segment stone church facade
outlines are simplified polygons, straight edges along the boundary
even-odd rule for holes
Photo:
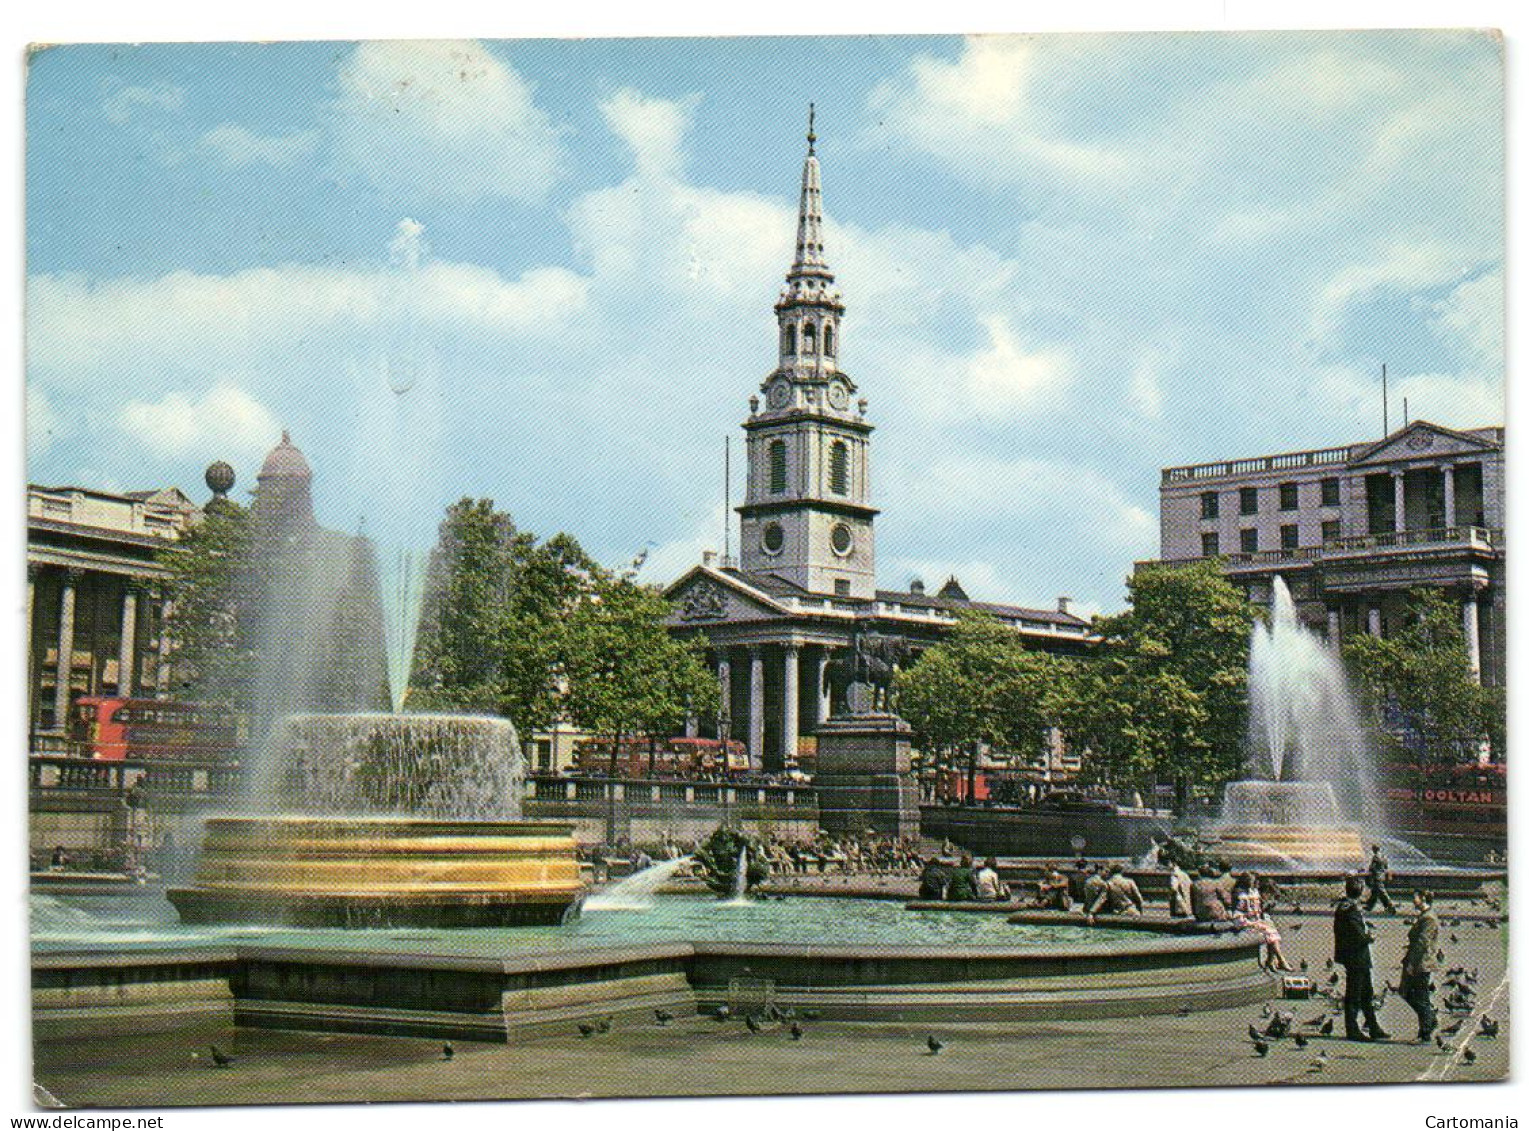
[[[708,558],[668,586],[667,595],[677,606],[670,625],[677,634],[703,636],[723,694],[719,718],[693,720],[691,731],[709,736],[724,733],[746,744],[754,769],[776,773],[805,761],[815,730],[843,708],[846,688],[834,660],[852,649],[857,636],[876,634],[904,641],[913,655],[947,634],[963,610],[982,611],[1011,625],[1034,647],[1065,653],[1080,653],[1092,643],[1088,622],[1068,611],[1064,599],[1053,609],[1032,609],[972,601],[953,576],[933,595],[916,582],[908,591],[878,590],[870,483],[872,426],[859,385],[839,364],[845,308],[823,250],[821,172],[811,126],[801,186],[795,255],[776,305],[777,363],[763,381],[745,420],[747,467],[745,498],[739,512],[739,559]]]

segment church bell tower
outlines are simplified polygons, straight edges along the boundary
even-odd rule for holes
[[[810,109],[807,151],[802,176],[795,255],[775,310],[778,327],[778,364],[761,384],[761,397],[751,398],[746,433],[748,475],[745,502],[739,507],[741,566],[746,574],[772,574],[817,595],[870,599],[875,595],[873,521],[877,511],[869,505],[869,425],[855,383],[838,365],[844,307],[823,254],[821,176],[815,150],[814,113]]]

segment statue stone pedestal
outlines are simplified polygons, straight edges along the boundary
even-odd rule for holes
[[[822,724],[817,731],[817,757],[814,783],[817,791],[820,826],[832,835],[859,834],[868,828],[880,834],[916,838],[919,834],[919,789],[911,767],[911,729],[905,721],[891,713],[869,713],[837,716]]]

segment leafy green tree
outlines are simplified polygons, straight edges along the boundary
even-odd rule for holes
[[[1155,564],[1141,568],[1128,580],[1129,610],[1094,622],[1102,641],[1095,657],[1076,672],[1060,714],[1070,741],[1085,747],[1085,773],[1094,780],[1148,787],[1159,781],[1172,781],[1181,811],[1194,789],[1217,789],[1242,769],[1247,719],[1246,680],[1249,638],[1255,615],[1245,595],[1228,581],[1214,559],[1182,565]]]
[[[417,635],[410,697],[416,706],[494,711],[502,708],[502,653],[510,616],[515,554],[521,539],[509,515],[495,510],[490,499],[463,499],[448,508],[427,568],[419,631]]]
[[[244,708],[252,682],[256,653],[247,624],[241,624],[241,608],[249,603],[252,578],[248,569],[252,535],[249,511],[225,499],[206,510],[202,521],[187,529],[174,545],[159,551],[159,559],[168,571],[167,591],[169,607],[165,628],[172,642],[172,684],[179,696],[199,701]]]
[[[966,611],[946,639],[926,650],[910,668],[897,674],[897,709],[912,727],[921,749],[933,753],[937,769],[964,755],[968,797],[973,796],[981,751],[988,746],[1027,758],[1041,751],[1056,708],[1055,689],[1063,670],[1052,656],[1028,649],[1017,632],[986,614]]]
[[[595,571],[591,589],[568,614],[563,625],[561,655],[565,684],[562,704],[574,725],[610,740],[610,772],[615,775],[622,741],[636,736],[669,733],[681,726],[689,715],[705,716],[716,712],[719,694],[715,679],[705,664],[700,639],[676,639],[665,625],[672,608],[660,593],[627,577]]]
[[[595,567],[574,538],[562,533],[544,542],[516,528],[510,516],[495,509],[491,500],[464,499],[448,508],[428,569],[409,700],[416,707],[484,711],[511,717],[525,738],[553,724],[559,717],[564,686],[563,618],[591,592]]]
[[[1343,657],[1368,708],[1375,729],[1390,758],[1415,764],[1424,780],[1437,770],[1474,760],[1482,743],[1501,743],[1505,729],[1505,699],[1500,689],[1481,687],[1473,674],[1457,605],[1441,590],[1421,587],[1408,593],[1403,628],[1385,638],[1359,634],[1345,643]]]

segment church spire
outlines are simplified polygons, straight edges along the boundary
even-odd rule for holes
[[[800,390],[792,387],[803,382],[825,383],[838,374],[839,324],[845,308],[835,287],[835,279],[824,258],[821,172],[816,150],[815,105],[810,103],[806,154],[802,171],[795,253],[780,297],[775,306],[779,328],[779,364],[774,375],[783,375],[788,382],[770,393],[771,380],[767,378],[764,387],[772,409],[823,404],[824,389]],[[846,376],[841,383],[843,394],[836,392],[828,401],[838,410],[846,407],[855,388]]]
[[[832,280],[823,257],[821,172],[815,152],[815,104],[809,104],[808,148],[802,175],[795,258],[788,279],[794,283],[799,276],[813,276]]]

